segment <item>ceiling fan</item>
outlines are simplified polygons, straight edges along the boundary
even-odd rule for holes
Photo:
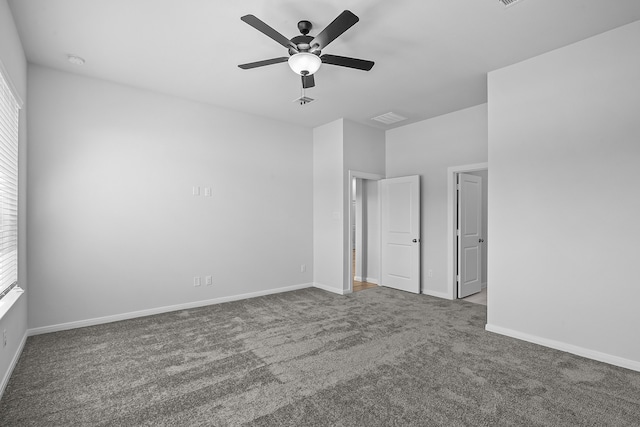
[[[250,14],[241,17],[241,20],[250,25],[288,49],[289,56],[281,57],[238,65],[242,69],[250,69],[284,62],[288,62],[292,70],[297,74],[301,76],[303,89],[315,87],[314,73],[320,68],[321,63],[369,71],[373,66],[375,62],[366,60],[327,54],[321,54],[322,50],[334,40],[358,22],[359,18],[349,10],[345,10],[323,30],[315,37],[308,35],[312,27],[311,22],[305,20],[298,22],[298,28],[301,34],[292,38],[288,39],[255,16]]]

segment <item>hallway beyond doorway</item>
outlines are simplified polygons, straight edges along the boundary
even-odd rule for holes
[[[354,276],[352,279],[353,283],[353,292],[361,291],[367,289],[378,287],[378,285],[373,283],[357,281]],[[354,248],[352,251],[352,271],[355,272],[356,270],[356,251]]]

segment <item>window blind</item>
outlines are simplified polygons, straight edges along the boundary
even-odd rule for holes
[[[12,287],[17,283],[17,265],[18,225],[18,139],[19,105],[11,90],[9,85],[2,72],[0,72],[0,298]]]

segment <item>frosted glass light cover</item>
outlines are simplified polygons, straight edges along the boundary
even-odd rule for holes
[[[303,76],[303,71],[305,71],[310,75],[314,74],[320,67],[321,63],[321,59],[317,55],[305,52],[301,52],[293,55],[289,58],[288,63],[291,69],[296,73]]]

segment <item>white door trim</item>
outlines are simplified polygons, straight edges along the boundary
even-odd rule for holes
[[[383,175],[358,171],[348,170],[348,190],[347,194],[348,198],[348,210],[346,218],[349,218],[346,232],[343,237],[343,247],[346,248],[344,251],[347,268],[345,270],[347,273],[343,279],[343,285],[344,293],[348,294],[353,292],[353,286],[352,255],[351,232],[353,225],[351,217],[352,204],[351,201],[353,197],[352,191],[353,187],[352,184],[353,178],[357,178],[369,180],[378,181],[386,177]],[[379,251],[378,266],[379,270],[378,277],[381,277],[381,261],[380,257],[381,251]],[[379,216],[381,211],[380,197],[378,197],[378,204],[377,208]]]
[[[447,170],[447,187],[448,201],[447,205],[448,217],[448,244],[447,267],[447,294],[449,299],[456,299],[457,288],[456,283],[456,209],[457,202],[456,191],[456,175],[459,173],[488,170],[488,162],[448,167]]]

